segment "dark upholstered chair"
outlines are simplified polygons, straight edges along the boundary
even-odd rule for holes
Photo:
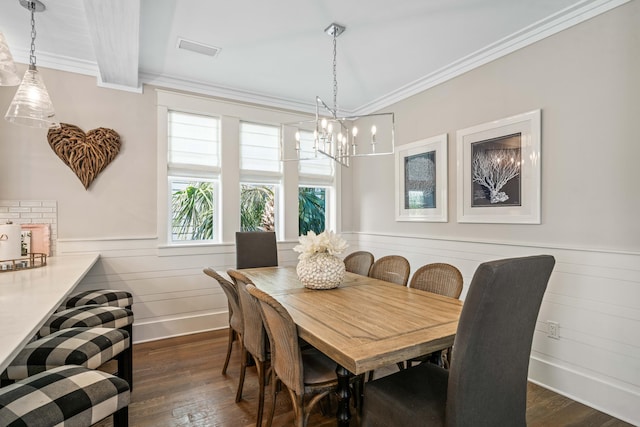
[[[275,232],[236,232],[236,268],[240,269],[243,268],[263,267],[278,266],[278,257],[276,237]]]
[[[112,415],[114,427],[128,427],[128,406],[130,402],[130,390],[126,381],[107,373],[78,366],[68,366],[64,365],[32,376],[0,389],[0,426],[27,426],[31,427],[54,426],[90,426]]]
[[[369,271],[374,261],[374,255],[369,252],[365,251],[356,251],[346,256],[344,260],[346,271],[364,276],[368,276]]]
[[[450,369],[446,370],[433,364],[425,363],[368,383],[365,387],[362,427],[423,426],[526,426],[526,401],[527,375],[534,329],[542,299],[555,262],[553,256],[541,255],[487,262],[480,265],[474,274],[462,311],[455,339]]]
[[[302,351],[299,345],[297,326],[285,308],[271,296],[258,289],[252,284],[248,284],[246,288],[250,294],[258,300],[261,308],[261,312],[271,345],[272,387],[273,393],[267,426],[271,426],[275,408],[278,387],[278,383],[284,384],[289,392],[293,404],[295,420],[294,425],[298,427],[306,426],[310,411],[322,398],[337,387],[336,363],[313,347]],[[305,396],[312,396],[305,405]]]
[[[395,255],[391,255],[380,258],[374,262],[369,271],[369,277],[370,277],[406,286],[410,272],[410,265],[407,259],[401,256]]]
[[[242,337],[244,328],[242,312],[240,306],[238,293],[235,284],[227,280],[211,268],[206,268],[202,271],[207,275],[213,278],[218,282],[226,296],[228,301],[229,317],[229,336],[226,356],[222,371],[225,376],[229,361],[233,345],[236,340],[240,343],[242,354]]]
[[[241,370],[239,384],[236,396],[236,403],[241,400],[243,387],[247,364],[249,359],[247,354],[250,354],[255,363],[257,371],[259,384],[259,396],[256,423],[257,427],[262,426],[266,379],[266,372],[269,364],[268,340],[261,314],[261,309],[257,300],[248,293],[246,287],[251,281],[239,272],[230,269],[228,273],[235,283],[238,293],[243,317],[244,331],[242,338],[243,342],[243,352],[241,358]]]

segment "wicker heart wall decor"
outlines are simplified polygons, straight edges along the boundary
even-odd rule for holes
[[[102,127],[85,132],[75,125],[61,123],[61,127],[57,129],[49,129],[47,137],[49,144],[58,157],[73,171],[87,190],[95,178],[106,168],[119,152],[121,144],[119,135],[114,130]]]

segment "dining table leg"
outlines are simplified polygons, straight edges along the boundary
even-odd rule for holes
[[[350,384],[350,380],[353,374],[339,364],[336,366],[336,372],[338,381],[337,396],[338,398],[337,423],[339,427],[349,427],[351,416],[349,404],[351,395]]]

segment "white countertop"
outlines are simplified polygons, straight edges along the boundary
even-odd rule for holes
[[[47,258],[47,266],[19,271],[0,272],[0,372],[3,371],[24,345],[28,343],[46,320],[74,289],[99,258],[99,253],[84,254],[52,257]]]

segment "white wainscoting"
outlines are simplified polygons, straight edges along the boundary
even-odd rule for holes
[[[78,291],[96,288],[112,288],[130,291],[134,297],[133,307],[135,318],[133,336],[136,343],[228,327],[228,316],[227,299],[217,282],[203,273],[203,268],[208,267],[223,271],[235,267],[235,244],[229,244],[183,247],[179,248],[158,247],[157,239],[144,237],[101,240],[58,240],[58,250],[60,255],[82,252],[100,252],[100,259],[77,288]],[[291,250],[297,242],[279,243],[279,265],[296,265],[296,254]]]
[[[640,425],[640,340],[640,254],[566,248],[479,242],[448,239],[430,239],[424,236],[406,236],[365,233],[344,233],[350,245],[347,251],[369,250],[377,257],[393,254],[403,255],[409,260],[413,271],[423,264],[434,262],[446,262],[457,266],[464,276],[463,300],[476,268],[482,262],[500,258],[538,254],[552,254],[556,259],[556,265],[543,301],[535,333],[529,374],[532,381],[633,424]],[[222,271],[235,266],[235,246],[229,244],[182,248],[159,248],[155,238],[128,238],[104,240],[58,240],[58,253],[100,252],[101,258],[80,285],[78,289],[101,288],[116,288],[130,290],[134,295],[134,341],[140,342],[228,327],[227,298],[216,283],[201,272],[206,265]],[[296,265],[298,255],[291,250],[297,242],[280,242],[279,247],[279,265]],[[560,340],[547,337],[547,321],[558,321]]]

